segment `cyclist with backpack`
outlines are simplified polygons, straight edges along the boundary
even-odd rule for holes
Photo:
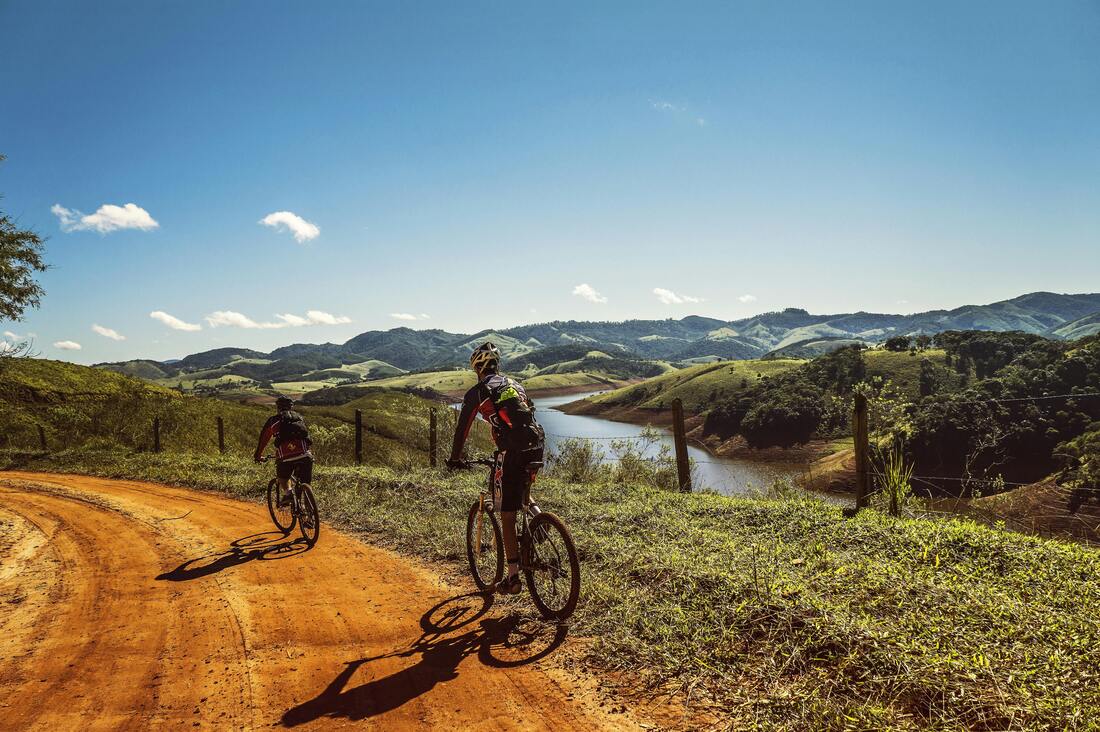
[[[276,465],[276,475],[280,490],[279,506],[285,505],[293,499],[289,486],[289,481],[292,475],[301,483],[312,483],[313,457],[310,448],[312,443],[303,417],[293,410],[294,401],[287,397],[279,397],[276,401],[277,414],[269,418],[262,428],[254,458],[255,462],[262,462],[264,450],[270,441],[274,440]]]
[[[513,379],[499,373],[500,351],[492,342],[486,342],[474,350],[469,361],[478,378],[478,383],[466,393],[457,423],[448,468],[467,468],[462,458],[462,450],[474,421],[479,414],[491,425],[494,442],[503,456],[502,492],[500,512],[508,571],[506,578],[494,589],[501,594],[518,594],[521,588],[519,576],[519,551],[516,529],[516,513],[521,509],[526,492],[539,468],[531,466],[543,460],[545,433],[534,417],[534,406],[521,385]]]

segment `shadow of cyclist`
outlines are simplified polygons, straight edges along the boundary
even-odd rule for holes
[[[202,578],[247,562],[257,560],[275,560],[291,557],[309,550],[310,546],[301,538],[290,540],[280,532],[263,532],[258,534],[242,537],[232,542],[229,548],[221,552],[206,555],[185,561],[173,570],[157,575],[156,580],[173,581],[186,581]]]
[[[311,722],[323,717],[362,720],[393,710],[428,692],[438,684],[452,680],[458,676],[458,667],[464,659],[476,653],[482,664],[498,667],[513,667],[531,663],[547,656],[565,641],[566,625],[552,626],[511,616],[500,618],[483,618],[492,605],[492,596],[472,594],[448,598],[427,611],[421,618],[422,636],[408,648],[383,655],[348,662],[343,669],[318,696],[287,711],[281,719],[283,726],[290,727]],[[356,672],[364,665],[381,659],[415,657],[416,663],[392,674],[346,689]],[[549,638],[535,627],[554,630]]]

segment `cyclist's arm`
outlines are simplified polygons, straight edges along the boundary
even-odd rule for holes
[[[254,454],[254,459],[258,461],[262,457],[263,453],[274,434],[277,428],[278,421],[276,417],[271,417],[265,424],[260,433],[258,445]]]
[[[462,451],[478,412],[478,399],[476,387],[467,392],[464,398],[463,403],[456,425],[451,454],[449,462],[461,461]]]

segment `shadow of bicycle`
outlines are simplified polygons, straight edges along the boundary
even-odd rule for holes
[[[291,540],[282,532],[270,531],[242,537],[232,542],[226,550],[187,560],[174,569],[156,576],[156,580],[173,581],[187,581],[202,578],[251,561],[268,561],[289,558],[310,550],[310,545],[301,537]]]
[[[354,721],[366,719],[398,708],[459,675],[458,669],[463,660],[475,654],[483,665],[501,668],[517,667],[546,658],[566,640],[567,627],[515,616],[501,618],[484,617],[493,604],[492,595],[468,594],[450,598],[435,605],[420,618],[422,636],[407,648],[387,654],[351,661],[318,696],[287,711],[282,718],[283,727],[293,727],[323,718],[340,718]],[[347,689],[347,685],[361,666],[386,658],[416,658],[416,663],[387,676]]]

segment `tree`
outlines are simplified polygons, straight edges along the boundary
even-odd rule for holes
[[[885,349],[889,351],[900,352],[908,350],[912,340],[910,336],[895,336],[886,340],[884,345]]]
[[[42,258],[43,240],[33,231],[20,229],[10,217],[0,211],[0,320],[21,320],[26,310],[38,306],[44,291],[34,278],[35,274],[45,271],[46,265]],[[0,163],[5,157],[0,155]]]
[[[919,386],[919,392],[922,397],[929,396],[935,393],[937,384],[935,368],[931,360],[927,358],[922,358],[920,363]]]

